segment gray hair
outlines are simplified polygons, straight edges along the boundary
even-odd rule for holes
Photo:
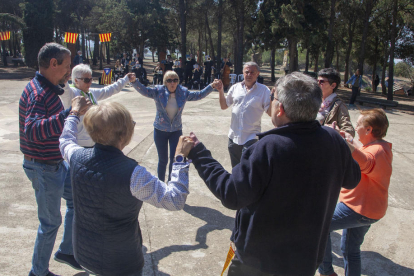
[[[322,91],[316,80],[309,76],[298,72],[294,72],[279,78],[275,85],[279,102],[282,103],[287,117],[289,118],[291,122],[306,122],[315,120],[316,117],[321,105],[322,99]]]
[[[260,72],[260,68],[259,65],[255,62],[247,62],[243,65],[243,69],[247,66],[252,66],[256,67],[257,71]]]
[[[72,84],[75,85],[75,79],[78,78],[83,78],[81,77],[85,74],[91,74],[92,76],[92,71],[89,65],[85,64],[78,64],[80,65],[76,65],[72,70]]]
[[[40,50],[38,54],[38,61],[39,67],[45,68],[45,69],[49,68],[51,58],[55,58],[60,66],[62,64],[64,59],[69,55],[70,57],[71,53],[70,50],[63,46],[57,43],[46,43]]]

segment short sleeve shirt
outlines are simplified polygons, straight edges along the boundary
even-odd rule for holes
[[[264,85],[256,82],[249,91],[244,82],[237,83],[231,87],[226,98],[227,107],[233,105],[232,110],[232,115],[231,124],[228,137],[233,140],[233,142],[239,145],[243,145],[248,141],[256,138],[256,134],[261,132],[261,118],[264,112],[268,110],[270,103],[270,90]]]

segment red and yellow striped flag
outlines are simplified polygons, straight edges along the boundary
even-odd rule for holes
[[[73,33],[65,32],[65,38],[64,42],[69,43],[75,44],[77,40],[78,35],[77,33]]]
[[[10,38],[10,31],[6,31],[4,32],[0,32],[0,41],[5,40],[9,40]]]
[[[100,40],[100,42],[110,42],[111,40],[111,33],[105,33],[103,34],[99,34]]]
[[[112,70],[109,68],[104,68],[104,70],[101,77],[101,84],[108,85],[110,85],[112,82]]]

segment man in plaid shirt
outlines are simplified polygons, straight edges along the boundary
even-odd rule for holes
[[[35,191],[35,195],[38,206],[39,227],[33,253],[32,266],[29,276],[51,276],[56,275],[48,270],[49,262],[58,230],[62,220],[60,209],[62,197],[67,201],[67,208],[65,217],[63,238],[59,248],[55,255],[55,260],[65,263],[78,270],[82,269],[76,261],[73,255],[72,240],[73,204],[70,176],[68,172],[68,165],[62,158],[59,148],[59,138],[63,129],[64,121],[69,114],[81,114],[87,111],[88,105],[85,98],[79,97],[72,101],[72,108],[64,110],[63,106],[59,97],[64,91],[59,84],[64,83],[69,79],[71,72],[71,52],[60,44],[52,43],[47,43],[40,50],[38,56],[39,70],[36,75],[26,86],[19,101],[19,121],[20,149],[24,155],[23,168]]]

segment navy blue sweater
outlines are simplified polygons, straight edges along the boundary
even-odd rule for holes
[[[236,245],[236,254],[240,261],[263,272],[280,275],[313,276],[323,257],[330,225],[341,187],[352,189],[359,183],[361,175],[358,164],[353,160],[350,150],[340,135],[332,129],[322,126],[316,121],[310,122],[289,124],[258,135],[260,140],[243,153],[240,164],[233,168],[232,174],[228,173],[212,156],[201,142],[189,154],[200,176],[214,195],[228,208],[237,210],[234,228],[231,239]]]

